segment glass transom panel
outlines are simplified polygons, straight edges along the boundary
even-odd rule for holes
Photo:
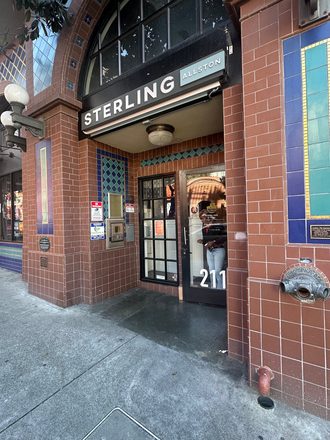
[[[208,0],[202,3],[204,7],[200,8],[200,0],[135,0],[122,0],[111,3],[111,9],[107,15],[109,17],[106,22],[102,21],[99,32],[90,46],[90,56],[86,70],[84,95],[86,95],[95,91],[119,75],[132,70],[142,63],[146,62],[189,39],[208,30],[217,28],[230,19],[228,13],[220,0]],[[105,52],[100,49],[108,49],[108,45],[114,47]],[[120,57],[116,51],[115,46],[120,48]],[[98,58],[93,60],[93,55]]]

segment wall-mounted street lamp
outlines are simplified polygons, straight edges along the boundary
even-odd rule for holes
[[[19,129],[23,126],[34,136],[39,138],[41,141],[45,136],[45,124],[43,120],[39,120],[23,115],[22,113],[29,100],[29,95],[23,87],[15,84],[10,84],[5,88],[4,93],[6,99],[9,103],[11,105],[12,111],[6,111],[1,114],[1,121],[7,132],[5,136],[6,143],[8,147],[12,147],[15,145],[20,148],[26,153],[26,139],[15,135],[15,131]]]

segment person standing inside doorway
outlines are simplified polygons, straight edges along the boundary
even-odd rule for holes
[[[226,254],[225,247],[227,236],[225,226],[216,222],[216,215],[211,214],[204,208],[199,215],[203,225],[202,229],[203,239],[196,240],[198,243],[203,244],[206,248],[207,261],[210,275],[212,271],[215,271],[216,281],[216,286],[211,284],[212,288],[223,289],[222,282],[222,277],[220,273],[222,270]]]

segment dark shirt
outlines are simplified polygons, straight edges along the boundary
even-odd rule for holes
[[[227,241],[227,235],[225,225],[217,223],[215,223],[208,226],[204,226],[202,230],[203,236],[203,243],[204,245],[210,241],[215,241],[214,245],[212,246],[215,248],[219,247],[223,247],[225,242]]]

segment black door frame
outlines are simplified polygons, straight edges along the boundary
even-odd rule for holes
[[[192,174],[206,173],[219,171],[219,167],[225,164],[220,164],[205,167],[179,171],[180,197],[181,249],[182,271],[182,277],[183,299],[185,301],[202,303],[215,305],[226,306],[226,290],[218,290],[201,287],[194,287],[190,285],[190,258],[189,235],[189,222],[187,206],[188,206],[187,193],[187,175]],[[222,294],[218,295],[220,291]]]

